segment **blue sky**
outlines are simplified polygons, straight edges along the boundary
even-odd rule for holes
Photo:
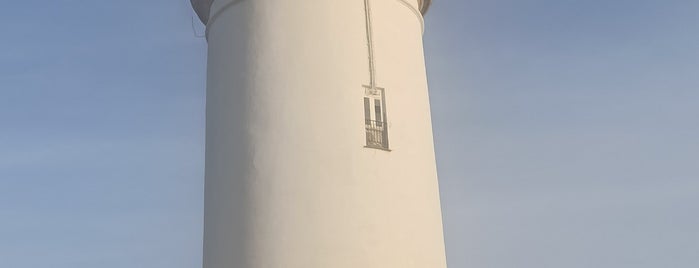
[[[515,267],[617,268],[696,267],[699,263],[699,51],[699,1],[601,0],[436,0],[427,17],[425,41],[449,262],[451,268],[470,267],[506,268]],[[0,267],[26,268],[47,267],[165,267],[170,268],[201,267],[205,63],[206,41],[194,36],[191,25],[192,14],[187,1],[120,1],[26,0],[7,3],[0,11],[0,194]]]

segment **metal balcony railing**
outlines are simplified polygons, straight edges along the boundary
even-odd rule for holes
[[[369,147],[381,149],[388,149],[388,143],[387,126],[385,122],[372,120],[365,120],[366,136],[366,146]]]

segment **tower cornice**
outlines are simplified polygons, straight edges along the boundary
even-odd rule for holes
[[[209,20],[210,16],[210,10],[214,0],[190,0],[193,7],[202,22],[206,25]],[[418,8],[423,16],[427,12],[433,0],[418,0]],[[234,2],[238,2],[243,0],[228,0]]]

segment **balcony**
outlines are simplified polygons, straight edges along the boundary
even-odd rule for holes
[[[381,121],[369,120],[365,120],[366,138],[366,147],[375,148],[377,149],[388,150],[388,139],[387,124]]]

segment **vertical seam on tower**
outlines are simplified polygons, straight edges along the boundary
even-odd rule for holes
[[[369,72],[370,74],[370,85],[371,89],[374,89],[376,85],[376,78],[375,63],[374,52],[373,39],[372,24],[370,3],[369,0],[364,0],[365,17],[366,33],[368,49]]]

